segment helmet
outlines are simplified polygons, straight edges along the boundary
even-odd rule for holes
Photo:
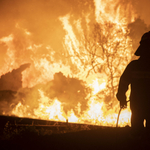
[[[150,31],[145,33],[144,33],[141,39],[140,44],[140,45],[134,54],[137,56],[145,55],[150,54]]]

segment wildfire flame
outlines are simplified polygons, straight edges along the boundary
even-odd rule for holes
[[[128,35],[129,31],[128,24],[134,21],[136,15],[132,8],[132,4],[128,3],[126,6],[119,4],[119,1],[109,0],[93,0],[94,6],[93,8],[94,12],[94,23],[90,20],[92,11],[84,14],[84,24],[82,18],[74,19],[73,14],[69,13],[66,15],[59,16],[58,19],[62,26],[62,31],[66,33],[63,38],[63,45],[64,49],[63,53],[59,54],[60,59],[59,60],[55,58],[56,52],[50,45],[36,44],[31,40],[32,32],[27,29],[25,29],[16,24],[16,28],[21,31],[24,37],[23,41],[17,41],[17,43],[22,42],[23,45],[21,54],[17,54],[21,57],[16,59],[16,53],[20,53],[14,43],[16,35],[11,34],[8,36],[0,39],[0,43],[4,43],[8,47],[5,60],[6,63],[0,71],[0,76],[17,68],[24,63],[31,63],[30,67],[22,72],[22,83],[23,87],[17,91],[14,107],[11,112],[7,113],[3,110],[3,115],[15,115],[21,117],[25,117],[45,119],[59,121],[64,121],[80,123],[85,123],[108,126],[115,126],[116,124],[119,108],[119,104],[115,96],[115,91],[116,93],[119,78],[115,78],[116,76],[120,76],[125,67],[132,57],[132,41]],[[77,103],[73,103],[73,108],[71,108],[71,102],[74,95],[66,97],[67,90],[73,90],[67,88],[67,86],[74,88],[81,88],[74,91],[75,95],[83,96],[87,106],[83,109],[83,104],[76,99]],[[120,116],[119,125],[121,126],[130,125],[130,121],[131,113],[128,105],[127,109],[123,110]],[[92,37],[93,24],[98,24],[94,27],[98,30],[100,30],[99,25],[100,24],[102,29],[100,37],[98,39],[96,33]],[[19,97],[19,93],[25,93],[25,99]],[[59,74],[60,80],[55,74],[59,73],[60,71],[63,75]],[[64,109],[65,105],[68,108],[67,113]],[[114,45],[118,46],[119,51],[116,50]],[[59,89],[56,84],[61,84]],[[90,89],[88,93],[84,89]],[[109,91],[111,86],[112,92]],[[119,72],[115,72],[117,68]],[[31,106],[35,104],[36,102],[36,106]],[[123,60],[122,57],[126,57]],[[101,67],[103,65],[105,69]],[[79,82],[77,87],[77,81]]]

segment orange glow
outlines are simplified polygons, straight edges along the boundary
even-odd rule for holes
[[[64,34],[62,41],[63,49],[56,50],[51,47],[51,42],[46,39],[49,43],[44,44],[36,41],[32,41],[33,32],[16,24],[18,34],[15,35],[11,34],[8,36],[0,39],[0,43],[4,43],[7,47],[5,62],[6,62],[2,69],[0,71],[0,75],[2,75],[13,70],[25,63],[30,63],[32,66],[21,72],[22,76],[22,88],[19,89],[15,95],[14,107],[13,107],[12,111],[7,113],[3,110],[3,114],[8,115],[15,115],[21,117],[37,118],[56,121],[64,121],[80,123],[84,123],[107,126],[114,126],[116,125],[119,108],[119,103],[115,96],[120,76],[126,66],[132,58],[132,41],[128,35],[129,31],[128,24],[134,21],[136,15],[132,9],[132,6],[129,2],[126,7],[120,4],[118,0],[93,0],[94,6],[95,6],[94,10],[93,23],[90,19],[91,12],[83,14],[84,18],[77,18],[71,12],[58,17],[57,19],[61,25],[61,29]],[[119,122],[119,126],[130,125],[130,120],[131,114],[129,106],[124,110],[122,110]],[[130,91],[128,91],[127,96],[128,98]],[[21,94],[25,95],[22,99]],[[63,74],[59,74],[60,71]],[[52,34],[48,32],[47,34]]]
[[[97,94],[98,92],[106,87],[106,82],[104,80],[103,83],[99,84],[97,77],[93,82],[93,84],[91,85],[93,88],[93,95]]]
[[[103,102],[99,102],[94,99],[94,97],[91,98],[88,102],[88,109],[81,115],[80,113],[80,117],[76,116],[73,110],[71,109],[67,114],[63,111],[63,107],[61,102],[59,102],[56,98],[55,100],[51,100],[47,97],[43,95],[43,92],[39,90],[41,97],[38,101],[39,101],[39,107],[36,109],[34,109],[34,115],[32,115],[29,113],[27,113],[27,107],[30,107],[28,106],[24,106],[19,102],[17,106],[13,109],[12,114],[12,115],[16,115],[20,117],[27,117],[43,119],[57,121],[65,121],[77,123],[85,123],[98,125],[109,126],[115,126],[118,114],[114,112],[112,111],[114,110],[107,111]],[[122,126],[126,125],[130,125],[130,121],[131,113],[129,107],[128,109],[122,110],[122,112],[120,116],[119,125]]]

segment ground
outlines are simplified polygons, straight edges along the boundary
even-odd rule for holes
[[[127,149],[125,150],[136,149],[141,149],[139,150],[150,148],[149,140],[147,139],[135,139],[131,137],[130,136],[130,128],[117,128],[119,129],[113,128],[100,128],[102,129],[92,130],[88,130],[69,133],[47,135],[43,136],[39,136],[31,134],[27,134],[22,137],[21,135],[14,137],[16,138],[10,139],[1,140],[0,147],[1,150],[7,150],[11,149],[20,150],[41,150],[46,150],[50,149],[55,150],[64,150],[62,149],[69,150],[108,150],[106,149],[113,150],[122,150]]]
[[[141,150],[150,149],[150,139],[146,136],[145,132],[142,137],[134,138],[136,137],[131,136],[130,132],[131,128],[129,127],[107,127],[87,125],[64,123],[48,121],[38,120],[34,120],[34,124],[32,119],[19,118],[11,117],[5,117],[1,116],[0,133],[0,150],[57,150],[129,150],[133,149],[135,150],[139,149]],[[15,124],[13,124],[13,120],[15,120]],[[9,119],[9,124],[8,122]]]

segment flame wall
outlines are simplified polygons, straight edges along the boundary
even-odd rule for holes
[[[114,125],[116,120],[118,108],[118,103],[115,97],[119,77],[127,64],[130,60],[135,59],[133,54],[137,47],[142,34],[150,29],[149,25],[150,21],[148,17],[149,11],[148,7],[149,1],[139,1],[103,0],[57,0],[59,1],[51,0],[28,0],[24,1],[14,0],[0,0],[0,18],[1,22],[0,29],[0,74],[1,78],[0,81],[1,85],[0,92],[0,102],[1,108],[0,113],[6,115],[15,115],[25,117],[31,117],[64,121],[67,119],[74,122],[84,122],[105,125]],[[121,120],[123,124],[130,124],[130,109],[123,111]],[[21,66],[27,64],[31,65],[20,70]],[[123,61],[120,63],[120,58]]]

